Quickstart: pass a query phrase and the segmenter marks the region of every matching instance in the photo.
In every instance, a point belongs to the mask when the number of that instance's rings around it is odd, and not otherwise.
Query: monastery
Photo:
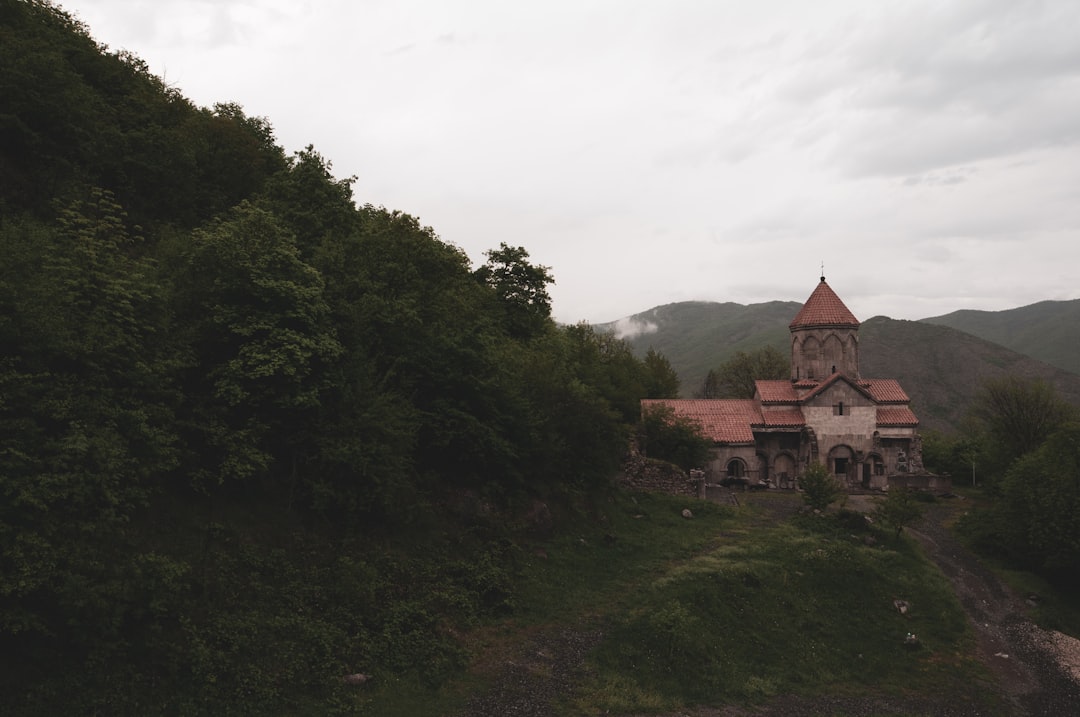
[[[859,322],[821,276],[820,282],[790,324],[791,380],[757,380],[753,399],[643,399],[642,410],[658,405],[669,406],[677,415],[696,420],[714,445],[706,477],[709,482],[736,483],[793,489],[797,478],[810,463],[821,462],[848,490],[885,488],[891,483],[907,483],[912,474],[922,473],[921,440],[917,431],[919,420],[910,408],[910,399],[895,379],[863,378],[859,370]]]

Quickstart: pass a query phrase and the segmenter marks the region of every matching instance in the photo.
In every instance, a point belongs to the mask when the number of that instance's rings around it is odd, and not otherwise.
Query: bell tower
[[[791,337],[791,378],[793,382],[807,380],[823,380],[835,373],[840,373],[852,379],[859,380],[858,330],[859,322],[826,282],[822,275],[819,283],[789,326]]]

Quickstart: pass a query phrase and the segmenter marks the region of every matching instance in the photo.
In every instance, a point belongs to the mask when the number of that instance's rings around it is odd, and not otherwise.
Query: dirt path
[[[996,677],[999,688],[1009,700],[1017,717],[1036,717],[1080,714],[1080,680],[1077,676],[1080,656],[1069,653],[1075,641],[1056,633],[1048,633],[1037,626],[1027,617],[1028,605],[986,568],[950,534],[943,524],[949,510],[947,506],[932,506],[912,534],[949,579],[975,630],[979,656]]]
[[[901,698],[883,697],[829,697],[809,698],[781,697],[760,708],[701,708],[660,717],[676,717],[880,717],[884,715],[924,715],[930,717],[1066,717],[1080,714],[1080,641],[1041,630],[1026,617],[1028,605],[1004,585],[949,533],[943,524],[950,511],[949,505],[931,505],[915,529],[908,529],[951,582],[976,632],[978,655],[994,676],[997,688],[1010,705],[1007,712],[990,715],[979,710],[967,694]],[[543,717],[554,714],[558,697],[569,693],[585,672],[585,656],[603,637],[594,626],[556,628],[537,634],[501,668],[490,691],[473,699],[460,717]],[[985,687],[972,685],[973,692]]]

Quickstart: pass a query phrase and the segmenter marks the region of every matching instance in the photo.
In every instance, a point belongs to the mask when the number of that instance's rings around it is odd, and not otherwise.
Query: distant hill
[[[1080,407],[1080,376],[1028,355],[952,327],[928,321],[902,321],[877,316],[860,324],[860,366],[863,377],[898,379],[908,393],[923,429],[950,431],[959,428],[970,402],[985,379],[1008,374],[1045,380],[1055,386],[1062,398]],[[802,305],[796,302],[772,302],[748,305],[732,303],[688,302],[664,305],[616,322],[597,325],[596,329],[612,331],[626,339],[636,353],[643,355],[650,347],[664,354],[680,377],[682,397],[700,396],[707,371],[718,366],[740,350],[749,351],[770,345],[786,355],[790,350],[788,325]]]
[[[729,302],[683,302],[663,305],[618,321],[594,326],[598,331],[612,331],[621,338],[625,338],[640,357],[651,347],[664,354],[680,377],[682,396],[691,397],[702,390],[707,373],[741,351],[752,351],[771,344],[786,355],[790,351],[788,343],[788,325],[801,307],[799,302],[774,302],[746,305]]]
[[[922,428],[948,431],[959,427],[970,402],[985,380],[1010,374],[1030,379],[1041,379],[1053,385],[1064,400],[1080,407],[1080,376],[978,337],[946,326],[914,321],[901,321],[883,317],[876,317],[860,324],[860,371],[866,377],[897,378],[912,400],[912,407],[920,419]]]
[[[1080,374],[1080,300],[1065,301],[1045,301],[1022,307],[1001,311],[962,310],[941,316],[923,319],[924,322],[952,327],[1014,350],[1076,374]]]

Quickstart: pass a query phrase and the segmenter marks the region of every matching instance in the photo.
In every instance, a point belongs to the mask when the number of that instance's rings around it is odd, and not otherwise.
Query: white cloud
[[[632,318],[634,317],[626,317],[615,322],[614,331],[616,338],[623,339],[630,339],[640,335],[655,333],[658,329],[658,325],[653,322]]]
[[[806,299],[824,262],[831,283],[861,319],[879,313],[915,319],[961,308],[1006,308],[1041,299],[1080,297],[1068,271],[1080,263],[1080,5],[1070,0],[971,0],[867,3],[857,0],[650,3],[621,1],[524,3],[405,0],[249,0],[193,1],[77,0],[69,3],[102,42],[134,51],[199,104],[236,100],[250,113],[268,117],[289,152],[313,142],[342,176],[357,175],[357,199],[407,211],[477,260],[502,241],[526,247],[535,261],[552,267],[558,283],[551,289],[557,319],[598,323],[680,300],[753,301]]]

